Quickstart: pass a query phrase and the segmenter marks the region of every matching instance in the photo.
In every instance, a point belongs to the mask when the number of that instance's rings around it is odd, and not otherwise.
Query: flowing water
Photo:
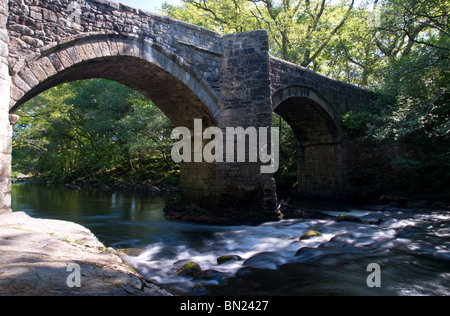
[[[131,266],[146,277],[175,294],[186,295],[450,295],[450,211],[431,209],[412,210],[379,206],[354,207],[337,204],[313,204],[314,208],[331,215],[329,219],[292,219],[252,226],[218,226],[165,220],[163,213],[166,198],[162,196],[146,196],[128,193],[106,192],[94,189],[71,191],[61,187],[48,187],[15,184],[12,190],[13,211],[24,211],[32,217],[59,219],[76,222],[90,229],[105,245],[118,249],[126,248],[129,254],[125,259]],[[189,260],[199,264],[203,272],[195,277],[177,275],[176,271]],[[361,219],[362,223],[336,221],[335,217],[342,214],[353,215]],[[299,241],[300,236],[311,230],[318,231],[322,235]],[[217,258],[226,255],[234,255],[234,259],[218,265]],[[368,269],[371,263],[379,265],[380,271]],[[368,287],[373,280],[378,280],[380,287]]]

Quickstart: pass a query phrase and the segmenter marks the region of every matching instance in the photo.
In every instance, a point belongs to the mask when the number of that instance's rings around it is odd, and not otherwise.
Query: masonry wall
[[[358,195],[358,188],[351,184],[350,176],[353,171],[352,162],[354,158],[354,150],[351,143],[348,139],[344,138],[341,142],[325,144],[310,144],[306,146],[299,146],[297,149],[297,165],[298,181],[297,194],[304,197],[313,198],[344,199],[348,199]]]
[[[8,0],[0,0],[0,213],[10,211],[11,201],[10,191],[11,177],[11,128],[9,120],[9,109],[10,93],[11,79],[9,74],[8,61],[8,46],[9,40],[6,27],[8,12]]]

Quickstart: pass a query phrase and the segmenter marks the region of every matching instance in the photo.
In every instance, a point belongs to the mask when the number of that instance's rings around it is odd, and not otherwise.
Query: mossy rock
[[[217,264],[220,265],[230,261],[241,261],[245,260],[241,257],[237,255],[225,255],[217,258]]]
[[[304,240],[309,239],[315,237],[322,236],[322,233],[321,233],[317,231],[311,230],[313,231],[309,231],[304,234],[300,237],[300,240]]]
[[[426,230],[422,228],[413,226],[414,225],[409,225],[405,227],[404,227],[400,232],[396,234],[396,237],[401,238],[405,238],[417,235],[425,234],[426,232]]]
[[[341,216],[340,214],[336,220],[338,222],[348,222],[361,223],[362,221],[361,219],[355,216],[351,215],[342,214]]]
[[[195,278],[200,278],[202,274],[202,270],[199,264],[195,262],[191,261],[189,261],[179,268],[175,273],[176,275],[185,276],[189,276]]]

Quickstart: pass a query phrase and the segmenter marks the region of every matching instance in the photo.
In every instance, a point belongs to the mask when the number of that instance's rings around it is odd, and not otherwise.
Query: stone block
[[[8,121],[7,125],[8,124],[6,127],[4,123],[1,125],[3,126],[0,130],[0,155],[3,154],[11,154],[12,150],[11,128]]]
[[[112,56],[112,52],[111,54],[108,43],[104,41],[100,41],[102,42],[99,42],[99,45],[102,56],[105,57]]]
[[[93,48],[90,43],[84,43],[80,46],[77,47],[82,50],[85,53],[79,55],[85,56],[86,59],[83,58],[85,57],[82,57],[83,60],[88,60],[97,58],[97,56]]]
[[[24,68],[19,74],[20,78],[31,88],[32,88],[39,84],[39,81],[31,70],[32,69],[26,68]]]
[[[64,70],[64,67],[57,54],[55,53],[53,53],[49,55],[48,58],[57,72]]]
[[[24,92],[17,87],[16,86],[12,86],[11,89],[11,101],[14,103],[9,105],[13,106],[15,102],[19,101],[25,94]]]
[[[72,60],[67,52],[68,51],[63,50],[61,51],[59,51],[55,54],[58,56],[61,63],[64,68],[68,68],[72,66],[74,63],[74,61]]]
[[[46,73],[40,66],[38,62],[33,62],[29,64],[28,67],[34,75],[38,82],[42,82],[48,78],[48,77]]]
[[[38,60],[40,66],[45,73],[46,73],[47,77],[51,77],[57,74],[57,72],[55,68],[51,62],[48,57],[43,57]]]
[[[9,212],[11,211],[11,194],[8,192],[0,192],[0,213]]]
[[[80,63],[82,60],[80,56],[78,54],[78,49],[77,51],[76,47],[69,47],[64,50],[68,53],[67,54],[72,60],[74,64]]]
[[[43,19],[49,22],[56,22],[58,21],[58,17],[56,13],[47,9],[44,8],[42,12],[43,14]]]
[[[119,55],[118,47],[117,46],[116,41],[112,40],[109,40],[108,42],[109,50],[111,54],[111,56],[115,56]]]

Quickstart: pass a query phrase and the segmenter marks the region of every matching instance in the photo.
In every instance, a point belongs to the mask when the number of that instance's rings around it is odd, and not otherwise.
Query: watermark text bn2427
[[[229,163],[234,162],[262,163],[260,169],[262,174],[271,174],[276,172],[279,167],[279,128],[275,127],[249,127],[245,129],[242,127],[225,127],[225,136],[222,129],[218,127],[210,127],[203,130],[202,120],[197,118],[194,122],[194,128],[193,135],[187,127],[176,127],[172,132],[171,138],[180,140],[173,145],[171,153],[175,163],[186,162],[205,162],[209,163],[218,162],[218,163],[225,162]],[[204,145],[205,140],[209,142]]]

